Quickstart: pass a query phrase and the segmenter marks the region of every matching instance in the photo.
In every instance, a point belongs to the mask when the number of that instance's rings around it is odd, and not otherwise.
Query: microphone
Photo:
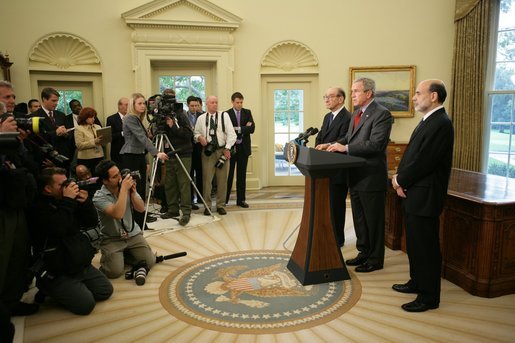
[[[313,127],[309,127],[304,133],[300,133],[296,139],[296,140],[300,141],[306,138],[307,136],[308,138],[310,133],[313,129]]]
[[[303,143],[304,141],[304,145],[308,142],[307,139],[308,138],[313,135],[317,134],[319,132],[318,128],[309,127],[304,133],[300,134],[296,140],[300,145],[302,141]]]

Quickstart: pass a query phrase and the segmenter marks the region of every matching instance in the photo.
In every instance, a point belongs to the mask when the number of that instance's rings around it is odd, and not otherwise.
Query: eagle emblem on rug
[[[219,269],[216,274],[219,279],[208,284],[204,288],[207,293],[214,295],[219,295],[216,299],[217,302],[229,302],[235,304],[239,304],[254,308],[263,308],[271,305],[262,298],[293,297],[302,297],[311,295],[312,286],[304,286],[288,271],[284,269],[284,264],[279,263],[268,266],[248,270],[249,266],[237,265]],[[249,296],[253,299],[242,299],[243,295]]]

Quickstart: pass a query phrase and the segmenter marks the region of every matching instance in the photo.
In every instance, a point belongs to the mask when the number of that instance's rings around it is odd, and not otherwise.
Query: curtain
[[[480,171],[483,151],[484,123],[484,88],[486,78],[490,21],[491,3],[497,0],[457,0],[455,16],[455,41],[453,62],[452,83],[453,96],[451,97],[450,110],[455,130],[455,139],[453,167],[467,170]]]

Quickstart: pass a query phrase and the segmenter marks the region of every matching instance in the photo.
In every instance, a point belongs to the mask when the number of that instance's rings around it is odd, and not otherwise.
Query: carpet
[[[173,316],[192,325],[212,330],[242,334],[282,333],[304,329],[325,323],[340,316],[351,308],[361,297],[361,286],[358,278],[351,274],[352,279],[343,281],[307,286],[302,286],[286,267],[291,254],[287,251],[267,250],[225,253],[196,260],[175,270],[160,285],[159,296],[162,305]]]

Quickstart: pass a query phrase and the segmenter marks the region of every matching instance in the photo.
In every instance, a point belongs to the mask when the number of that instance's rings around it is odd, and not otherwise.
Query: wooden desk
[[[447,201],[441,219],[442,276],[463,288],[471,294],[483,297],[493,297],[515,293],[515,180],[458,169],[452,169]],[[393,249],[405,248],[404,225],[400,200],[394,197],[395,192],[388,190],[387,203],[387,220],[385,242],[387,246]]]

